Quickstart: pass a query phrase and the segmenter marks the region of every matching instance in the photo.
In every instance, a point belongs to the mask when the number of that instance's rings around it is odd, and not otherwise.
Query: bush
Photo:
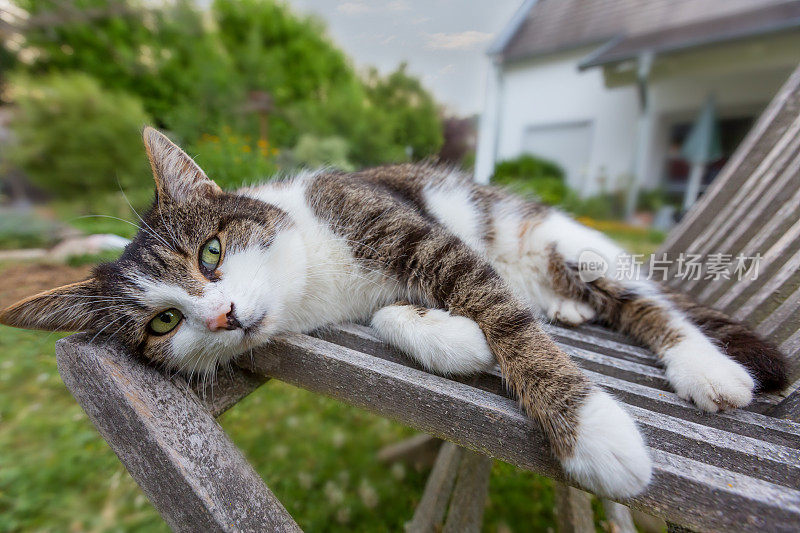
[[[348,144],[343,138],[334,136],[322,138],[307,134],[303,134],[292,152],[292,159],[295,165],[313,169],[328,166],[345,171],[352,171],[355,167],[347,160]]]
[[[534,194],[544,203],[550,205],[561,205],[570,200],[574,195],[564,181],[564,174],[562,169],[555,163],[530,155],[523,155],[518,158],[501,162],[496,165],[493,176],[492,181],[497,184],[509,186],[517,192],[524,194]]]
[[[104,91],[94,79],[83,74],[55,74],[34,79],[19,77],[12,82],[11,95],[17,107],[10,124],[17,140],[9,149],[8,158],[10,163],[20,168],[33,182],[54,195],[64,198],[84,197],[96,193],[149,184],[150,177],[140,135],[141,127],[149,121],[139,101],[134,97],[121,93]]]
[[[1,211],[0,216],[0,249],[34,248],[47,247],[55,243],[62,228],[58,224],[37,216],[30,212]]]
[[[223,188],[237,188],[247,184],[258,182],[273,176],[277,171],[276,157],[279,151],[264,140],[253,141],[251,137],[236,134],[226,126],[220,135],[203,134],[198,142],[189,148],[188,152],[205,172],[212,179]]]

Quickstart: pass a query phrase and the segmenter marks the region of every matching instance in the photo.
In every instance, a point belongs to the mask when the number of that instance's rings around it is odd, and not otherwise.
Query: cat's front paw
[[[579,410],[578,436],[573,455],[562,462],[565,472],[584,487],[599,495],[620,498],[632,497],[643,491],[652,478],[652,463],[643,439],[631,416],[609,395],[595,388]]]
[[[663,358],[665,363],[667,379],[681,398],[692,401],[703,410],[711,412],[723,411],[727,409],[743,407],[751,403],[755,382],[743,366],[729,358],[709,341],[703,340],[685,340],[665,351]]]
[[[595,311],[587,304],[572,300],[560,299],[551,303],[548,307],[546,312],[549,319],[571,326],[576,326],[594,319],[596,315]]]

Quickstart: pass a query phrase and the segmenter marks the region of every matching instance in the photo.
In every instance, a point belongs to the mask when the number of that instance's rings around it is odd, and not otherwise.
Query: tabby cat
[[[308,332],[337,322],[369,320],[379,336],[435,372],[467,375],[497,364],[525,411],[541,425],[565,471],[588,490],[620,498],[640,493],[651,479],[651,462],[644,442],[632,418],[613,398],[592,383],[542,329],[540,317],[575,325],[595,319],[633,337],[656,352],[676,393],[708,411],[747,406],[755,389],[780,389],[786,382],[785,362],[777,349],[725,315],[695,305],[646,281],[618,281],[609,276],[584,282],[574,264],[582,250],[592,249],[613,266],[622,251],[602,235],[575,222],[558,211],[473,182],[454,171],[430,165],[399,164],[350,174],[324,170],[229,192],[223,191],[179,148],[155,129],[145,128],[143,136],[156,184],[156,196],[139,232],[118,260],[97,266],[91,278],[28,298],[1,312],[0,322],[13,326],[46,330],[91,331],[117,339],[153,362],[185,373],[206,373],[283,332]]]

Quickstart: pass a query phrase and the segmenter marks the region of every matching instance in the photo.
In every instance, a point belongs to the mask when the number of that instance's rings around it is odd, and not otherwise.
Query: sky
[[[331,39],[346,52],[359,70],[373,65],[384,73],[394,70],[401,62],[406,61],[410,72],[420,78],[424,84],[451,113],[465,116],[480,112],[483,108],[487,71],[490,64],[485,51],[522,4],[522,0],[353,0],[347,1],[325,0],[286,0],[292,9],[299,13],[315,15],[326,22]]]

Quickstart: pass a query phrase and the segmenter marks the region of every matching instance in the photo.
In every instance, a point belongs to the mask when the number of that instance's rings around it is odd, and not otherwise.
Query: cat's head
[[[151,360],[181,371],[203,373],[286,329],[290,308],[305,284],[305,256],[300,236],[288,215],[276,207],[245,196],[224,192],[200,169],[190,157],[158,131],[147,127],[142,134],[155,179],[155,198],[151,208],[140,217],[140,230],[118,260],[95,267],[92,278],[35,295],[15,304],[0,313],[1,323],[22,328],[58,331],[89,331],[117,340]]]

